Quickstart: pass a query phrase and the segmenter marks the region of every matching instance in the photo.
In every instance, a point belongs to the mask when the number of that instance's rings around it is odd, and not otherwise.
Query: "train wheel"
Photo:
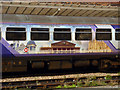
[[[102,71],[106,71],[110,69],[111,67],[111,61],[107,59],[103,59],[105,60],[100,60],[99,65],[99,70]]]

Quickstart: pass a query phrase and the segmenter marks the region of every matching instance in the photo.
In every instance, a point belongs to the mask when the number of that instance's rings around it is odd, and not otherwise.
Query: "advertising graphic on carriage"
[[[115,25],[113,28],[111,25],[105,26],[108,28],[100,28],[104,26],[98,24],[98,28],[92,27],[91,29],[90,27],[86,25],[86,27],[77,27],[73,29],[74,28],[51,28],[54,30],[52,30],[49,28],[31,28],[31,32],[27,31],[27,28],[15,27],[10,27],[8,26],[5,31],[6,32],[2,32],[2,43],[6,43],[7,46],[4,47],[6,47],[12,51],[12,49],[16,52],[20,54],[42,54],[67,53],[84,53],[103,52],[116,52],[119,50],[120,46],[118,43],[119,43],[120,37],[119,39],[120,29],[116,28],[114,29]],[[113,36],[114,35],[116,36]]]

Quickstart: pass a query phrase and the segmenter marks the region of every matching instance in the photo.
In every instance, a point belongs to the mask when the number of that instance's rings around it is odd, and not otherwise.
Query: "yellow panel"
[[[14,13],[17,8],[18,7],[10,7],[7,12],[9,14],[14,14]]]
[[[34,8],[32,7],[28,7],[30,8],[26,7],[28,8],[24,11],[24,14],[30,14],[31,12]]]
[[[31,14],[38,14],[42,9],[43,8],[35,8]]]
[[[16,12],[16,14],[22,14],[25,9],[25,7],[19,7]]]

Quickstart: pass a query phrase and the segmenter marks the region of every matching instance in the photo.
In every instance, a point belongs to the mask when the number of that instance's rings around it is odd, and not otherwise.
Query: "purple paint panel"
[[[111,48],[113,52],[117,52],[117,50],[114,46],[110,41],[104,41],[110,48],[110,50]]]
[[[115,29],[120,28],[120,25],[110,25]]]
[[[8,51],[14,55],[19,54],[18,52],[11,47],[10,47],[9,43],[2,38],[2,40],[0,42]],[[3,50],[2,52],[4,52]]]
[[[96,25],[90,25],[90,26],[96,33],[96,27],[97,29]]]

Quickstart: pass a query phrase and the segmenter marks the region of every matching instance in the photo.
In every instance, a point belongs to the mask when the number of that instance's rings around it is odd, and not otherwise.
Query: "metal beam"
[[[62,16],[47,16],[31,15],[21,15],[17,14],[19,15],[15,14],[2,14],[2,22],[11,22],[15,23],[19,25],[21,23],[29,23],[27,24],[31,23],[36,24],[34,23],[41,24],[49,24],[47,23],[51,24],[53,23],[56,24],[118,24],[118,18],[106,17],[78,17],[68,16],[70,17]]]

